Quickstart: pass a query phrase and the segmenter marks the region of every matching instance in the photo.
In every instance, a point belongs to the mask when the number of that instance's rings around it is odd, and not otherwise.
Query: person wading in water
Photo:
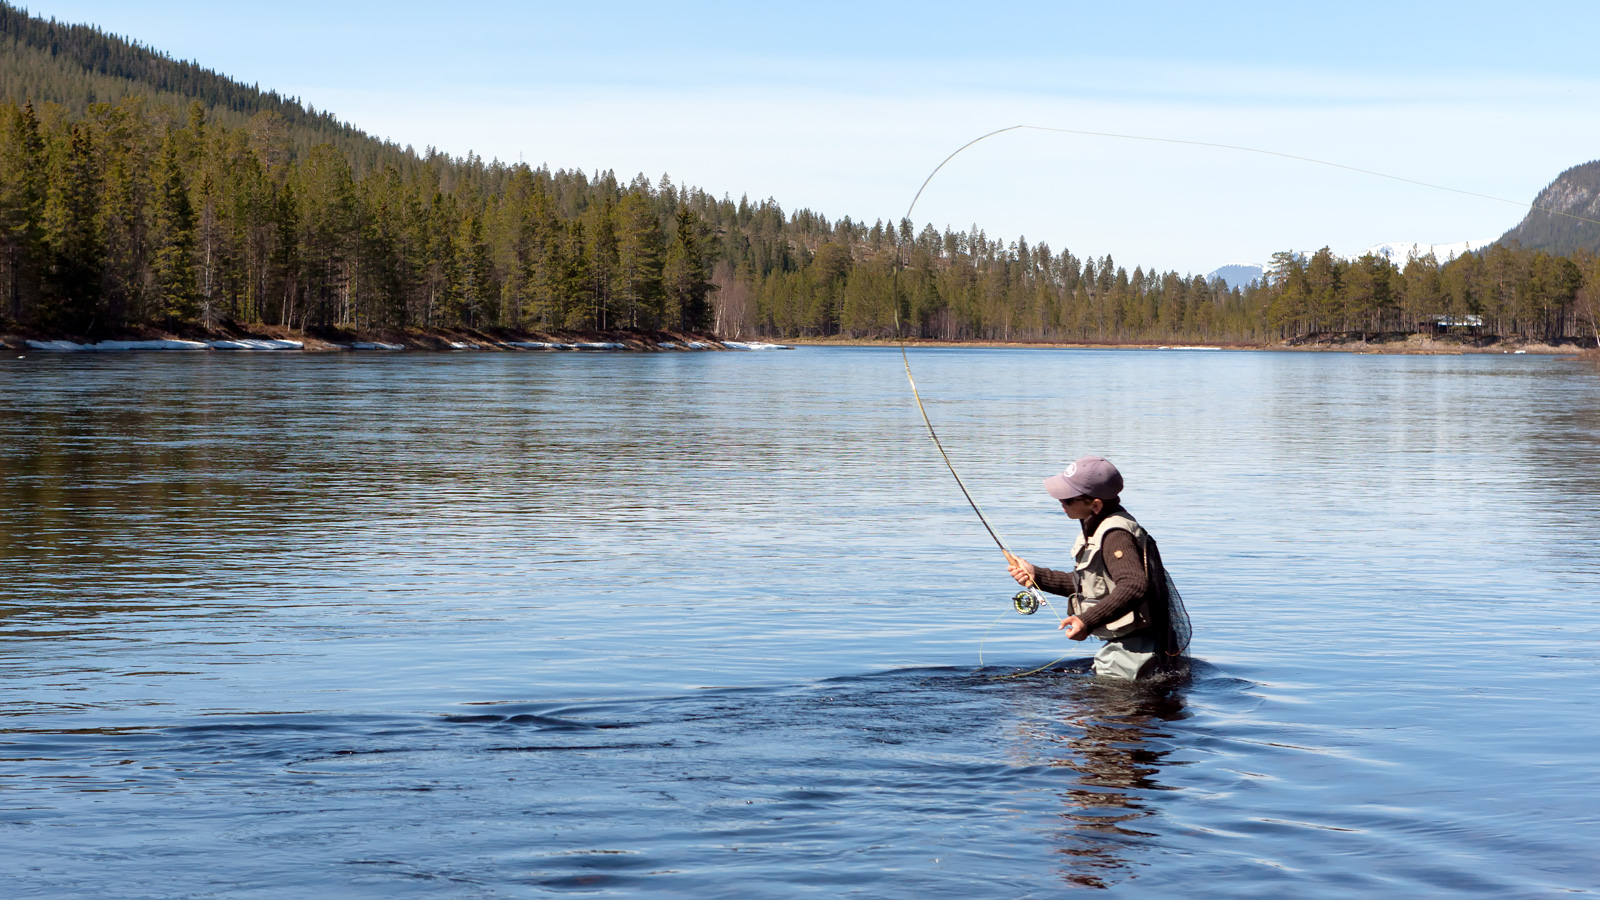
[[[1073,544],[1074,570],[1059,571],[1033,565],[1021,557],[1014,557],[1008,570],[1017,583],[1068,597],[1070,615],[1060,626],[1071,640],[1083,640],[1091,634],[1107,642],[1093,657],[1094,674],[1108,679],[1131,680],[1186,671],[1190,626],[1179,596],[1163,566],[1154,540],[1119,503],[1124,479],[1114,465],[1102,457],[1088,456],[1075,461],[1061,474],[1044,479],[1045,490],[1060,503],[1067,515],[1081,523],[1081,533]]]

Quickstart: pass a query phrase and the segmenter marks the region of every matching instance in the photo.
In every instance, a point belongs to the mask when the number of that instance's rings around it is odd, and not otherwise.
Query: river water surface
[[[1157,537],[1195,623],[1193,679],[1151,691],[1096,683],[1049,616],[1006,613],[1015,586],[924,435],[894,350],[807,347],[790,353],[38,357],[0,361],[0,881],[5,897],[498,897],[581,896],[1016,898],[1100,892],[1141,897],[1554,897],[1600,889],[1600,374],[1581,363],[1534,356],[1395,357],[1240,352],[913,350],[919,383],[955,461],[1010,543],[1039,564],[1063,564],[1074,530],[1038,482],[1086,452],[1110,456],[1127,475],[1126,505]]]

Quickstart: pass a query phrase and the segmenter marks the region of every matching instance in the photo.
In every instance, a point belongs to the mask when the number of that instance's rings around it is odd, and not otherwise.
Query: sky
[[[95,25],[243,81],[299,98],[381,138],[448,153],[656,178],[841,218],[899,220],[931,171],[957,148],[986,132],[1018,124],[1240,146],[1306,157],[1511,201],[1499,202],[1266,154],[1191,145],[1017,130],[985,139],[952,159],[930,183],[912,213],[915,221],[1099,257],[1110,253],[1120,265],[1203,273],[1227,263],[1264,263],[1274,251],[1330,248],[1348,254],[1385,242],[1443,243],[1496,237],[1520,220],[1538,191],[1565,169],[1600,157],[1600,70],[1589,44],[1600,25],[1600,3],[1476,3],[1121,3],[635,3],[195,2],[191,0],[47,0],[28,5],[33,14]]]

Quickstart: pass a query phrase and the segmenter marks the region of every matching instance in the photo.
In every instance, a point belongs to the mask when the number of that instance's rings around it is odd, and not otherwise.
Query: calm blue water
[[[1115,459],[1129,479],[1125,503],[1158,538],[1195,623],[1193,682],[1156,692],[1095,683],[1047,617],[1007,614],[1013,583],[922,432],[895,350],[811,348],[768,354],[37,357],[0,360],[0,885],[6,897],[729,897],[1051,897],[1086,889],[1139,897],[1551,897],[1600,889],[1600,373],[1582,363],[1533,356],[1379,357],[1332,354],[914,350],[918,381],[957,463],[1011,544],[1037,563],[1063,563],[1074,529],[1038,481],[1090,451]],[[1067,654],[1075,657],[1035,677],[1001,678]]]

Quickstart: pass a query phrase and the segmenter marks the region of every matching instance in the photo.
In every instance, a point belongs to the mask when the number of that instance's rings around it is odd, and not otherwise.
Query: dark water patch
[[[647,743],[587,744],[499,746],[484,748],[488,752],[548,752],[614,750],[631,750],[672,747],[671,742],[653,744]]]
[[[1098,835],[1109,807],[1125,817],[1150,815],[1133,793],[1149,791],[1172,734],[1150,724],[1174,722],[1182,695],[1106,691],[1076,676],[1026,687],[973,670],[948,668],[835,678],[813,684],[562,706],[564,718],[520,712],[507,716],[464,715],[232,717],[227,722],[172,726],[143,734],[135,746],[105,734],[98,743],[37,743],[34,778],[0,792],[0,816],[15,826],[45,827],[14,803],[19,796],[43,793],[87,816],[78,834],[121,828],[141,789],[158,786],[181,797],[187,816],[161,829],[181,845],[204,846],[211,865],[273,847],[288,850],[315,834],[381,847],[383,831],[397,822],[430,822],[429,830],[468,834],[494,847],[532,840],[542,847],[537,877],[494,860],[450,874],[453,883],[535,883],[546,887],[653,890],[650,879],[669,877],[680,889],[731,895],[722,886],[798,866],[783,880],[791,886],[841,884],[887,888],[899,880],[875,869],[922,864],[921,843],[940,844],[974,828],[1023,827],[1044,843],[1064,839],[1039,829],[1063,797],[1077,810],[1069,785],[1101,778],[1123,790],[1095,795],[1089,813],[1069,827],[1070,841],[1122,860]],[[661,739],[503,746],[497,738],[538,718],[566,725],[572,716],[626,717],[632,737],[658,735]],[[47,777],[48,769],[87,771],[115,756],[128,774],[91,783]],[[825,876],[794,873],[858,854],[875,860]],[[74,799],[116,791],[128,800],[84,808]],[[395,878],[447,876],[410,864],[391,868]],[[225,841],[205,831],[218,814],[235,820]],[[283,828],[287,806],[304,810],[305,828]],[[1115,742],[1094,736],[1103,718],[1116,732]],[[373,803],[387,809],[385,825],[368,821]],[[592,847],[601,836],[617,851],[599,855]],[[422,846],[406,839],[398,849],[426,853]],[[1116,841],[1137,833],[1117,825]],[[621,876],[615,869],[656,871]]]

